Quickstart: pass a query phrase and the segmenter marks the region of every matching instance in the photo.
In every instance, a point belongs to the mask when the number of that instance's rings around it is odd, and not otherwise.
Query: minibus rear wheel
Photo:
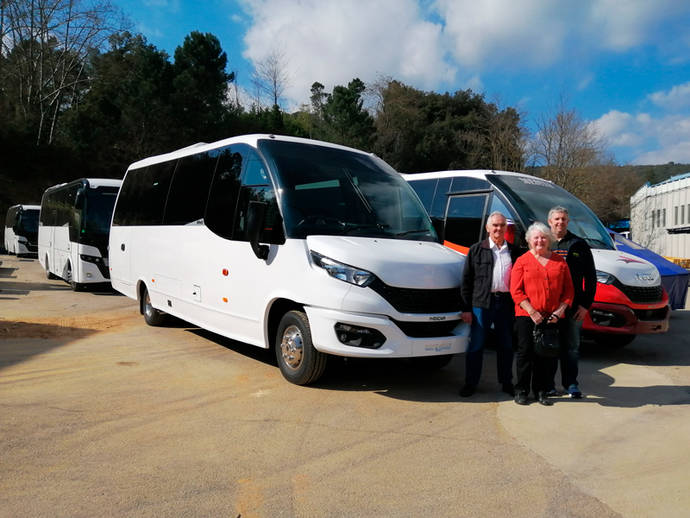
[[[316,350],[313,346],[309,323],[306,315],[303,311],[291,310],[283,316],[278,327],[275,346],[277,362],[284,377],[292,383],[299,385],[306,385],[314,382],[323,374],[326,365],[327,355]]]
[[[160,326],[164,324],[167,314],[153,307],[150,298],[147,288],[144,286],[141,299],[142,311],[146,323],[151,326]]]

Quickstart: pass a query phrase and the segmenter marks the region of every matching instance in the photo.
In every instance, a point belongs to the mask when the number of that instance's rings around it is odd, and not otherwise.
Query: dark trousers
[[[559,323],[560,329],[559,337],[561,345],[560,364],[562,386],[567,391],[573,386],[577,387],[580,338],[580,331],[582,326],[582,322],[574,321],[571,316],[568,316]],[[555,389],[555,377],[558,364],[552,365],[552,372],[548,389]]]
[[[535,325],[531,318],[519,316],[516,320],[517,342],[516,360],[517,380],[515,387],[516,391],[529,393],[530,387],[536,396],[538,393],[549,390],[549,385],[552,384],[554,372],[557,367],[558,358],[547,358],[536,355],[534,351],[533,332]]]
[[[512,371],[513,357],[512,332],[514,317],[514,305],[510,293],[491,294],[489,308],[472,307],[473,316],[469,343],[466,356],[465,384],[476,386],[480,380],[483,363],[483,351],[487,333],[493,323],[496,337],[497,369],[499,383],[505,384],[512,383]]]

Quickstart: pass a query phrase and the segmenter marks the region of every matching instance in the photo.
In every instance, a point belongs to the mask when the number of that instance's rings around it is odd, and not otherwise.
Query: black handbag
[[[555,358],[559,356],[560,352],[559,327],[557,324],[549,324],[543,323],[534,327],[533,334],[534,346],[535,354],[542,357]]]

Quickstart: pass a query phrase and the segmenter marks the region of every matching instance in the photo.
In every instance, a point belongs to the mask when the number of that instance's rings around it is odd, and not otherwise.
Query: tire
[[[594,336],[594,340],[597,345],[608,348],[614,349],[621,348],[631,343],[637,335],[629,334],[623,334],[615,335],[611,334],[599,333]]]
[[[45,262],[45,266],[46,278],[49,280],[57,279],[57,276],[50,272],[49,266],[49,262],[48,257],[46,257]]]
[[[142,311],[146,323],[150,326],[158,327],[164,324],[167,318],[167,314],[157,309],[152,306],[149,294],[147,288],[144,287],[141,299]]]
[[[292,310],[286,313],[282,318],[279,324],[275,343],[276,359],[282,374],[289,382],[299,385],[306,385],[314,382],[321,377],[326,367],[327,355],[316,350],[313,346],[309,324],[306,314],[301,311]]]
[[[75,281],[72,274],[72,270],[71,263],[68,261],[66,269],[66,275],[65,279],[67,283],[71,286],[72,290],[76,292],[81,290],[83,287],[83,285]]]
[[[414,368],[424,372],[429,372],[439,370],[443,368],[449,364],[453,358],[454,355],[441,355],[421,357],[410,358],[410,363]]]

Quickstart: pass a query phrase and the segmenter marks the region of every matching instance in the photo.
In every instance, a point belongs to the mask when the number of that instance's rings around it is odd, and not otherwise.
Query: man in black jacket
[[[552,251],[564,257],[569,267],[575,291],[575,295],[572,306],[566,313],[561,329],[560,337],[561,343],[561,351],[560,364],[562,385],[571,398],[579,399],[583,397],[577,380],[579,355],[580,335],[582,323],[589,309],[593,302],[596,290],[596,271],[592,254],[589,246],[585,241],[568,230],[569,217],[567,209],[560,205],[549,210],[548,223],[557,242],[552,246]],[[555,384],[552,380],[552,391],[555,392]]]
[[[493,323],[496,334],[496,341],[498,379],[503,391],[514,397],[512,378],[513,349],[512,344],[512,332],[514,317],[514,305],[510,293],[510,275],[513,264],[520,254],[518,249],[504,239],[507,223],[506,217],[501,212],[493,212],[487,219],[486,229],[490,237],[471,246],[464,265],[463,280],[461,291],[463,308],[462,319],[471,325],[470,340],[466,354],[465,384],[460,390],[460,395],[465,398],[473,395],[480,380],[483,360],[483,349],[487,333]]]

